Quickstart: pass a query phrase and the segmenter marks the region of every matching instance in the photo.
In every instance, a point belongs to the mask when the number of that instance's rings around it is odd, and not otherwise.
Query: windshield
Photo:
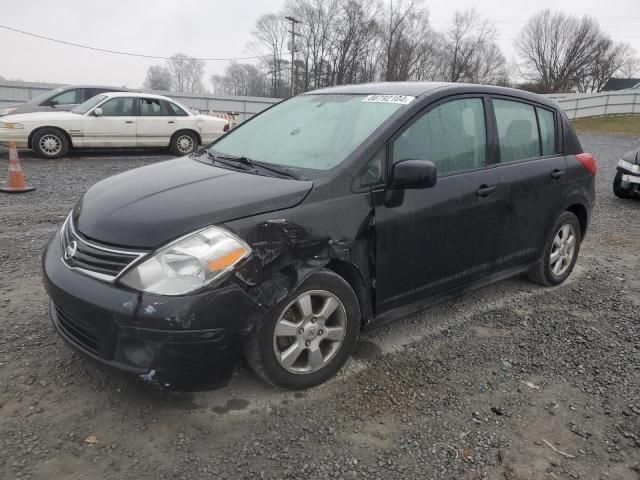
[[[250,158],[256,160],[289,167],[320,170],[327,170],[341,163],[379,126],[390,116],[401,107],[401,103],[386,101],[380,96],[350,95],[302,95],[280,103],[224,136],[212,146],[211,153]]]
[[[85,114],[95,106],[108,97],[104,95],[96,95],[88,100],[72,109],[71,108],[71,112],[79,114]]]
[[[45,92],[29,100],[27,103],[32,104],[37,104],[63,91],[66,87],[59,87],[59,88]]]

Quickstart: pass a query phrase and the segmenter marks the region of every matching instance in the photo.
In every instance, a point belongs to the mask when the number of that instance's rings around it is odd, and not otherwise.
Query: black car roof
[[[436,91],[440,94],[450,92],[451,94],[468,93],[482,93],[515,97],[549,106],[556,109],[561,109],[555,100],[525,91],[511,88],[487,85],[445,82],[429,82],[408,81],[404,82],[383,82],[346,85],[323,88],[311,91],[305,94],[354,94],[405,95],[419,97],[426,96]]]

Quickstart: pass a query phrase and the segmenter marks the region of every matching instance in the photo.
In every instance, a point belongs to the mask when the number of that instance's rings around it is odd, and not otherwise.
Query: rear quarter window
[[[540,131],[542,151],[542,155],[553,155],[556,151],[556,130],[555,115],[552,111],[542,108],[536,108]]]

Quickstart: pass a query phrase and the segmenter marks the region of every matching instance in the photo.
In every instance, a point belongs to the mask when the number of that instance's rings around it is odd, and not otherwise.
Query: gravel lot
[[[640,466],[640,261],[640,202],[615,199],[610,189],[617,159],[639,142],[629,137],[582,136],[583,145],[599,158],[598,205],[576,269],[566,284],[547,290],[519,278],[494,285],[388,326],[363,334],[356,354],[339,377],[320,387],[300,393],[283,392],[267,386],[241,365],[230,386],[218,391],[183,394],[160,392],[121,375],[106,371],[73,353],[54,332],[47,317],[47,300],[40,278],[40,254],[46,242],[87,187],[110,174],[169,158],[161,153],[88,154],[59,161],[41,161],[22,151],[23,168],[37,191],[0,199],[0,478],[65,479],[283,479],[287,478],[450,479],[640,479]],[[7,150],[0,150],[2,165],[6,164]]]

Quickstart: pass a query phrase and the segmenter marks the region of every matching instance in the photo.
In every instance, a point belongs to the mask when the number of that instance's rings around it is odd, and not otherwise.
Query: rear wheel
[[[622,171],[618,171],[615,176],[613,184],[613,191],[616,196],[620,198],[626,199],[634,197],[634,193],[630,186],[624,188],[622,180],[623,173]]]
[[[581,242],[581,230],[579,221],[573,213],[567,211],[560,215],[556,221],[547,240],[542,257],[532,269],[529,275],[531,280],[546,286],[552,286],[557,285],[565,281],[572,271],[577,260]]]
[[[69,143],[65,134],[60,130],[56,128],[44,128],[37,131],[32,138],[32,148],[39,157],[47,159],[54,159],[62,157],[67,154],[69,147]]]
[[[179,156],[188,155],[194,152],[198,147],[198,139],[195,133],[187,131],[182,131],[174,134],[170,142],[170,150],[172,154]]]
[[[267,315],[263,323],[257,327],[245,348],[245,355],[249,364],[266,382],[290,389],[304,389],[321,384],[336,374],[348,359],[357,341],[360,325],[360,313],[358,299],[348,283],[338,275],[328,270],[323,270],[310,276],[289,298]]]

